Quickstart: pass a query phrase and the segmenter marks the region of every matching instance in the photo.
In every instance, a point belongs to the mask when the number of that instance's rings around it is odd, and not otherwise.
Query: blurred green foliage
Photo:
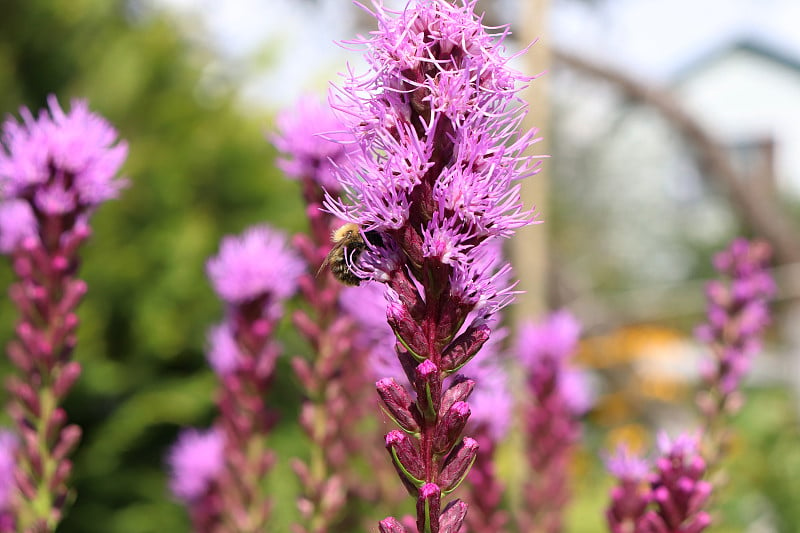
[[[16,113],[22,104],[35,111],[44,105],[47,94],[54,93],[66,109],[71,98],[87,98],[92,109],[109,119],[131,147],[124,173],[132,183],[119,199],[102,207],[93,219],[94,236],[85,250],[81,274],[91,289],[80,309],[81,325],[77,356],[85,372],[66,405],[72,419],[86,431],[76,458],[74,481],[79,496],[60,531],[86,533],[187,531],[188,526],[183,509],[171,501],[165,483],[162,460],[180,425],[206,425],[212,416],[214,380],[205,363],[203,352],[207,327],[221,318],[222,309],[205,280],[204,265],[224,233],[238,233],[248,225],[264,221],[290,231],[302,230],[303,214],[296,185],[283,179],[273,166],[274,151],[264,138],[269,118],[237,107],[232,89],[205,95],[201,81],[202,67],[213,57],[194,43],[191,47],[167,18],[139,4],[117,0],[0,0],[0,110]],[[10,337],[16,313],[7,300],[0,303],[0,339],[4,345]],[[7,287],[12,278],[6,261],[0,267],[0,285]],[[277,391],[292,400],[284,409],[293,410],[300,393]],[[295,446],[296,439],[278,436],[276,445]],[[284,472],[292,481],[280,484],[290,494],[294,475]],[[10,369],[3,359],[3,374]]]

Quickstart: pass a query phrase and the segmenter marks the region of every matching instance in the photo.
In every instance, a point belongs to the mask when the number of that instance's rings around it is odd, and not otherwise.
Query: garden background
[[[303,89],[322,94],[341,66],[339,52],[321,51],[318,65],[308,50],[315,23],[339,40],[353,35],[363,21],[350,1],[275,1],[275,17],[295,11],[280,32],[267,22],[262,40],[235,39],[232,47],[211,3],[84,0],[0,0],[0,110],[15,114],[22,104],[37,110],[52,92],[64,103],[71,97],[87,97],[93,110],[108,118],[131,145],[124,171],[132,186],[93,217],[94,234],[84,252],[81,276],[91,288],[79,311],[81,322],[76,356],[85,371],[65,406],[72,420],[84,429],[73,480],[79,497],[59,531],[90,533],[188,531],[185,510],[169,496],[164,457],[182,426],[205,426],[213,417],[214,378],[205,360],[206,331],[223,313],[203,273],[206,259],[216,252],[220,238],[263,220],[291,233],[306,229],[298,184],[285,180],[273,164],[277,152],[265,139],[276,112]],[[800,51],[774,34],[768,39],[749,27],[721,38],[685,40],[697,60],[648,71],[565,44],[595,17],[608,22],[607,39],[624,49],[625,23],[612,17],[632,2],[555,0],[528,5],[526,13],[547,17],[539,53],[548,63],[549,102],[534,101],[534,116],[551,116],[544,130],[552,157],[546,164],[549,195],[538,201],[547,221],[531,230],[549,236],[541,245],[547,291],[537,295],[547,308],[570,308],[586,326],[578,362],[593,370],[595,406],[586,416],[583,442],[573,469],[576,497],[570,509],[567,532],[601,532],[611,479],[604,471],[598,454],[621,440],[649,444],[653,427],[682,427],[690,418],[696,363],[704,348],[692,340],[692,330],[704,317],[702,282],[713,276],[709,257],[737,234],[767,237],[776,245],[780,291],[766,350],[747,388],[748,404],[736,419],[737,441],[728,465],[732,480],[720,498],[724,519],[713,531],[794,533],[800,526],[800,432],[798,416],[797,261],[800,172],[785,155],[795,140],[781,122],[763,127],[747,139],[726,139],[702,100],[703,86],[691,93],[704,68],[724,64],[726,50],[747,55],[756,70],[745,79],[796,87],[795,109],[783,103],[788,118],[800,108]],[[286,531],[295,517],[295,479],[287,460],[304,452],[304,439],[296,420],[302,396],[284,357],[270,399],[282,415],[271,439],[279,460],[271,476],[275,496],[274,531]],[[774,220],[787,221],[795,233],[769,232],[703,159],[703,145],[659,105],[636,92],[638,86],[655,88],[673,99],[723,147],[752,190],[765,191]],[[750,93],[732,91],[731,96],[716,92],[723,105],[769,113]],[[310,353],[286,320],[279,334],[287,355]],[[0,341],[10,340],[16,312],[9,301],[0,301]],[[513,506],[514,438],[501,452],[500,469],[512,485],[508,498]],[[507,15],[523,8],[517,2],[484,2],[498,20],[528,20]],[[8,287],[13,276],[6,261],[0,267],[0,285]],[[295,60],[305,70],[301,75],[286,66]],[[710,0],[689,14],[701,17]],[[242,13],[258,1],[240,1]],[[733,11],[758,2],[735,2]],[[316,11],[307,28],[298,23]],[[261,0],[258,15],[271,0]]]

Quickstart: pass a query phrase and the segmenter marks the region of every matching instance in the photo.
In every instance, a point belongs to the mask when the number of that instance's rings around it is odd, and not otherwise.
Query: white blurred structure
[[[775,186],[778,192],[800,198],[800,56],[795,57],[766,42],[752,39],[735,41],[700,58],[678,74],[674,88],[677,96],[686,109],[698,119],[710,132],[733,150],[737,163],[763,186]]]

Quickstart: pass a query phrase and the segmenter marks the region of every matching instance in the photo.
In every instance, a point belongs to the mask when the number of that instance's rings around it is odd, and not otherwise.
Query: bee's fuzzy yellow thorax
[[[335,243],[341,242],[343,240],[348,237],[348,233],[360,233],[360,228],[357,224],[353,223],[346,223],[332,232],[331,240]]]

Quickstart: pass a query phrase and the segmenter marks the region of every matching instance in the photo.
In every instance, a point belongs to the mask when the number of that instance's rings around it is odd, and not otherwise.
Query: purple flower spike
[[[339,183],[334,175],[334,168],[346,159],[349,145],[354,145],[355,141],[330,108],[311,96],[304,96],[293,108],[278,115],[276,122],[278,133],[270,137],[274,145],[283,155],[278,160],[278,166],[289,178],[312,182],[317,192],[306,196],[306,201],[310,204],[315,200],[322,201],[322,192],[326,190],[333,194],[338,194],[340,189]],[[309,191],[311,187],[304,187],[304,194]]]
[[[611,533],[626,533],[639,531],[638,527],[646,511],[651,499],[647,478],[650,471],[650,465],[646,460],[630,452],[628,448],[623,445],[618,448],[617,452],[606,459],[606,466],[609,471],[618,481],[618,485],[611,490],[611,503],[606,511],[606,517]]]
[[[706,473],[705,462],[698,453],[698,438],[687,435],[682,435],[671,441],[664,432],[658,436],[659,454],[653,468],[645,461],[629,452],[625,447],[621,447],[616,454],[607,460],[607,468],[618,479],[618,485],[611,490],[611,504],[605,513],[611,533],[662,533],[666,532],[687,533],[699,533],[708,527],[711,521],[708,513],[703,510],[711,495],[711,484],[702,479]]]
[[[728,248],[714,257],[714,265],[723,279],[709,282],[706,289],[708,322],[697,328],[697,337],[709,346],[713,356],[703,363],[702,369],[703,385],[698,397],[698,406],[705,419],[706,431],[704,437],[705,456],[710,463],[715,464],[724,456],[728,448],[730,438],[725,420],[742,406],[743,398],[739,388],[756,355],[760,351],[763,334],[770,321],[768,302],[775,293],[775,284],[767,269],[771,253],[769,245],[759,241],[750,242],[744,239],[736,239]]]
[[[424,451],[425,482],[417,497],[417,526],[420,531],[458,531],[465,515],[456,511],[441,523],[441,491],[435,483],[455,448],[471,410],[455,401],[442,411],[443,381],[458,370],[469,374],[468,365],[489,337],[491,317],[513,300],[514,292],[508,266],[500,257],[499,237],[510,237],[516,229],[535,222],[533,212],[524,209],[520,198],[520,180],[538,172],[538,159],[524,154],[535,140],[535,131],[520,131],[526,108],[517,93],[530,79],[509,68],[502,43],[509,29],[490,34],[475,13],[476,1],[417,0],[409,2],[402,11],[391,11],[375,0],[372,12],[379,27],[368,36],[348,43],[363,47],[370,70],[362,75],[351,73],[329,98],[358,143],[345,164],[335,167],[343,197],[327,196],[325,203],[328,211],[345,221],[359,225],[367,239],[366,250],[350,262],[353,275],[387,285],[387,318],[397,342],[395,349],[401,371],[390,374],[403,386],[405,373],[420,416],[419,448]]]
[[[671,442],[663,433],[659,438],[660,457],[656,460],[656,469],[650,479],[652,499],[656,507],[643,517],[643,533],[657,533],[663,531],[677,531],[691,533],[698,533],[706,528],[711,522],[709,513],[702,511],[711,493],[711,484],[701,478],[706,474],[706,466],[698,451],[698,439],[683,434]]]
[[[171,486],[177,497],[185,502],[197,531],[261,531],[268,525],[270,505],[261,480],[272,466],[274,454],[265,446],[265,437],[274,423],[275,415],[266,405],[264,398],[274,377],[275,362],[281,351],[272,338],[283,303],[296,289],[298,277],[304,269],[303,264],[288,247],[284,235],[265,226],[249,228],[240,236],[229,236],[223,239],[219,254],[208,262],[209,278],[216,291],[227,305],[225,321],[209,331],[208,360],[220,380],[218,399],[219,416],[214,429],[206,433],[191,431],[182,434],[169,459],[173,474]]]
[[[539,325],[527,324],[520,328],[516,345],[516,354],[526,372],[527,386],[532,399],[524,415],[528,440],[527,450],[529,463],[536,474],[524,487],[526,503],[525,510],[520,516],[520,529],[526,531],[555,531],[561,528],[563,510],[570,497],[570,491],[566,480],[573,447],[580,433],[579,418],[588,407],[588,382],[568,364],[576,349],[580,333],[580,324],[569,314],[563,311],[552,314]]]
[[[301,411],[300,422],[312,449],[308,463],[296,458],[292,464],[301,484],[301,497],[297,500],[303,523],[291,525],[294,533],[319,533],[339,528],[337,523],[348,516],[347,506],[358,507],[363,499],[374,500],[379,491],[375,486],[375,478],[359,479],[351,472],[364,469],[353,463],[365,456],[371,461],[384,463],[385,457],[376,450],[363,450],[365,442],[359,428],[371,404],[366,399],[370,377],[363,367],[372,348],[371,340],[357,338],[365,329],[356,330],[353,312],[344,304],[342,285],[321,268],[330,249],[332,235],[343,223],[321,209],[326,192],[336,195],[342,191],[333,174],[336,167],[345,163],[346,154],[356,148],[355,140],[327,106],[310,97],[302,98],[293,108],[280,114],[277,120],[278,133],[270,138],[282,154],[278,164],[288,177],[300,183],[310,230],[310,235],[294,235],[293,243],[300,253],[306,266],[306,272],[299,280],[300,292],[308,306],[293,315],[294,324],[312,350],[312,358],[296,357],[291,362],[306,398]],[[397,404],[394,415],[404,419],[412,429],[414,423],[401,405]],[[403,401],[388,390],[389,397]]]
[[[217,479],[224,466],[224,435],[219,430],[213,429],[205,431],[201,431],[194,429],[188,429],[181,432],[176,443],[172,446],[167,460],[170,471],[170,489],[175,497],[187,504],[192,504],[199,501],[210,489]]]
[[[66,414],[60,405],[80,375],[81,366],[72,360],[78,323],[75,311],[86,290],[86,284],[77,278],[79,262],[78,250],[91,234],[88,220],[101,203],[117,197],[127,181],[116,176],[127,155],[127,145],[117,139],[117,132],[105,119],[90,112],[86,101],[74,101],[68,114],[63,111],[53,95],[48,100],[49,108],[36,117],[27,109],[21,109],[22,121],[10,117],[3,124],[0,136],[0,252],[10,256],[18,281],[10,289],[11,298],[20,312],[16,340],[11,342],[7,351],[20,376],[9,380],[10,403],[9,411],[15,422],[20,444],[14,480],[20,496],[15,503],[16,527],[21,531],[50,531],[56,529],[73,497],[68,485],[72,465],[68,457],[80,440],[81,428],[68,424]]]
[[[217,427],[204,431],[193,429],[182,430],[175,444],[171,447],[167,460],[170,475],[169,484],[172,494],[187,507],[194,531],[212,531],[220,527],[220,520],[222,501],[219,491],[219,479],[225,467],[225,450],[224,434]]]

